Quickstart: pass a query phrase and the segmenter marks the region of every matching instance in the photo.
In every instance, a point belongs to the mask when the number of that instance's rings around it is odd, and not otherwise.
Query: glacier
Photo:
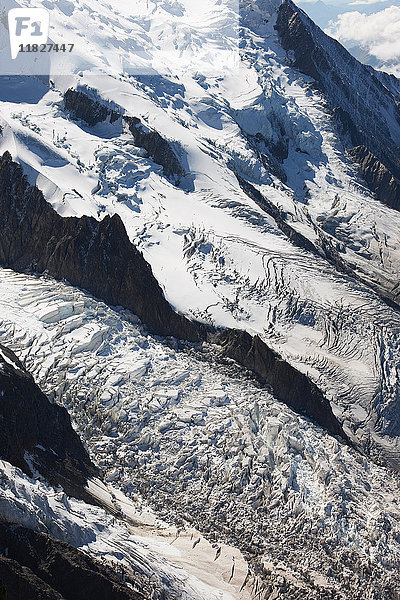
[[[177,312],[210,327],[242,329],[259,338],[321,388],[353,446],[344,443],[274,399],[273,394],[232,361],[224,359],[215,343],[191,344],[150,335],[138,318],[120,307],[110,307],[65,282],[0,268],[0,340],[19,355],[51,401],[63,403],[107,482],[134,502],[143,502],[164,522],[200,531],[217,549],[223,542],[240,553],[240,582],[226,592],[238,599],[262,593],[271,598],[397,598],[399,558],[398,502],[400,445],[399,376],[399,212],[376,199],[346,148],[327,98],[310,75],[300,72],[293,52],[284,50],[276,25],[280,0],[211,1],[161,0],[126,2],[33,0],[28,4],[49,9],[55,33],[75,43],[75,52],[47,75],[25,81],[2,77],[0,84],[0,153],[8,151],[60,216],[120,216],[130,239],[150,265],[166,299]],[[399,148],[398,83],[360,68],[346,72],[352,86],[364,91],[387,134],[389,149]],[[177,177],[139,145],[132,132],[132,119],[139,119],[144,132],[156,132],[168,145],[182,169]],[[78,90],[107,116],[92,124],[65,107],[68,90]],[[313,28],[314,43],[324,48],[336,65],[346,64],[346,55]],[[224,34],[215,42],[223,54],[208,52],[217,30]],[[140,58],[142,72],[127,69]],[[249,182],[254,193],[247,193],[241,181]],[[246,580],[245,558],[252,567]],[[199,48],[200,63],[192,64]]]

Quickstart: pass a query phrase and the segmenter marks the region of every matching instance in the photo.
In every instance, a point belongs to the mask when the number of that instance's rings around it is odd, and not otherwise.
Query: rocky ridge
[[[116,214],[111,218],[106,216],[100,223],[89,217],[75,218],[62,218],[47,204],[38,188],[29,186],[24,178],[21,167],[12,161],[7,152],[0,163],[0,204],[3,216],[0,220],[0,225],[3,236],[0,242],[0,264],[18,271],[46,272],[58,279],[64,279],[87,290],[111,305],[120,305],[129,309],[141,319],[151,332],[163,335],[172,335],[190,341],[205,339],[206,331],[201,325],[176,314],[164,298],[150,268],[139,253],[129,241],[121,219]],[[279,398],[301,414],[305,414],[328,429],[331,433],[345,436],[322,393],[303,375],[283,360],[278,359],[286,371],[278,375],[271,369],[265,368],[262,373],[264,383],[271,385]],[[280,376],[284,380],[288,372],[292,375],[290,385],[283,390]],[[292,392],[300,380],[303,398]],[[238,342],[243,345],[242,352],[247,353],[247,339],[241,337]],[[263,343],[264,352],[274,354]]]
[[[35,383],[32,378],[12,351],[0,344],[0,423],[0,457],[18,467],[24,472],[31,476],[38,472],[50,483],[55,486],[60,486],[70,495],[93,503],[93,499],[85,489],[88,478],[98,476],[99,472],[90,459],[78,436],[73,429],[67,410],[56,404],[51,404]]]
[[[138,575],[127,584],[123,582],[127,575],[121,567],[119,575],[109,566],[92,558],[68,544],[43,533],[25,527],[0,522],[0,580],[5,591],[4,600],[74,600],[145,600],[151,598],[151,587]]]
[[[64,218],[58,215],[46,201],[38,188],[29,185],[20,166],[12,161],[11,155],[6,152],[0,161],[0,226],[2,233],[0,241],[0,264],[18,271],[46,272],[58,279],[65,279],[72,284],[83,288],[112,305],[121,305],[138,315],[152,332],[162,335],[170,335],[194,341],[203,337],[201,327],[174,312],[166,300],[150,268],[139,251],[130,243],[120,216],[106,217],[100,222],[85,216],[79,219],[74,217]]]
[[[368,162],[381,163],[381,167],[371,168],[360,155],[360,150],[354,149],[353,154],[356,160],[361,163],[361,170],[368,185],[381,201],[396,210],[400,209],[400,188],[397,182],[400,177],[399,143],[400,139],[400,105],[398,95],[393,91],[392,84],[384,85],[385,79],[377,74],[372,68],[361,64],[342,46],[321,31],[304,12],[290,0],[284,0],[279,9],[275,27],[279,35],[283,48],[291,54],[290,63],[306,75],[314,79],[315,83],[323,93],[332,111],[334,121],[346,147],[351,148],[364,146],[369,157]],[[382,168],[389,173],[383,177]]]
[[[147,155],[163,168],[165,176],[172,179],[182,177],[185,173],[183,168],[169,141],[165,139],[156,131],[144,125],[138,117],[123,115],[121,110],[117,107],[108,106],[104,103],[90,97],[90,93],[94,94],[93,90],[86,89],[83,91],[69,88],[64,95],[64,101],[65,109],[76,119],[81,119],[88,125],[92,127],[109,119],[111,124],[121,118],[131,132],[136,146],[146,151]]]
[[[297,412],[308,416],[315,422],[323,426],[332,434],[347,440],[347,437],[333,412],[329,403],[318,388],[304,375],[291,366],[274,352],[257,336],[252,337],[246,331],[230,330],[221,333],[216,337],[216,341],[222,348],[223,355],[234,360],[238,363],[254,373],[262,383],[267,384],[271,387],[276,398],[286,404]]]

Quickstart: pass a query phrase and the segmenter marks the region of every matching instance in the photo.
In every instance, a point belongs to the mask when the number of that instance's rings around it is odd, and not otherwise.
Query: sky
[[[328,34],[337,39],[350,50],[359,59],[385,71],[391,72],[400,77],[400,0],[326,0],[315,2],[315,0],[298,0],[297,4],[311,16]]]

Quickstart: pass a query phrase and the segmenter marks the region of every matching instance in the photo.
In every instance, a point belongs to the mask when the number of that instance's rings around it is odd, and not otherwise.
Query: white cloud
[[[349,6],[367,5],[371,5],[387,2],[387,0],[356,0],[354,1],[349,3]]]
[[[400,6],[392,6],[383,10],[370,15],[363,14],[357,11],[349,12],[339,15],[336,21],[330,22],[326,32],[348,46],[348,42],[354,42],[366,48],[371,55],[375,57],[380,61],[400,64]]]

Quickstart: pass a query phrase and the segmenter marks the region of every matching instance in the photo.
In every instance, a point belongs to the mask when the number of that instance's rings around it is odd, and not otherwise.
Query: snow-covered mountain
[[[328,34],[342,43],[349,52],[362,63],[369,65],[380,71],[399,76],[399,68],[398,33],[400,10],[399,3],[392,0],[365,1],[359,0],[352,2],[331,2],[299,0],[295,3],[307,13],[316,24]]]
[[[104,470],[106,481],[135,501],[147,502],[163,522],[197,528],[216,546],[216,566],[222,541],[229,544],[221,571],[205,562],[197,574],[217,598],[269,597],[274,598],[396,598],[399,591],[398,475],[400,454],[399,363],[400,171],[399,81],[360,64],[339,44],[327,36],[290,0],[243,0],[239,6],[230,1],[157,0],[90,4],[80,0],[34,0],[28,5],[50,10],[52,41],[74,43],[74,51],[47,65],[49,76],[3,76],[0,81],[0,208],[0,324],[1,340],[26,364],[45,393],[68,409],[94,463]],[[195,538],[192,549],[182,539],[180,568],[193,573]],[[121,560],[128,561],[136,551],[122,543]],[[91,552],[78,535],[68,540],[52,535]],[[181,587],[170,587],[171,597],[184,597]],[[40,519],[27,525],[43,530]],[[196,584],[196,594],[211,595]],[[210,545],[201,558],[210,561]],[[71,518],[61,511],[57,519]]]

